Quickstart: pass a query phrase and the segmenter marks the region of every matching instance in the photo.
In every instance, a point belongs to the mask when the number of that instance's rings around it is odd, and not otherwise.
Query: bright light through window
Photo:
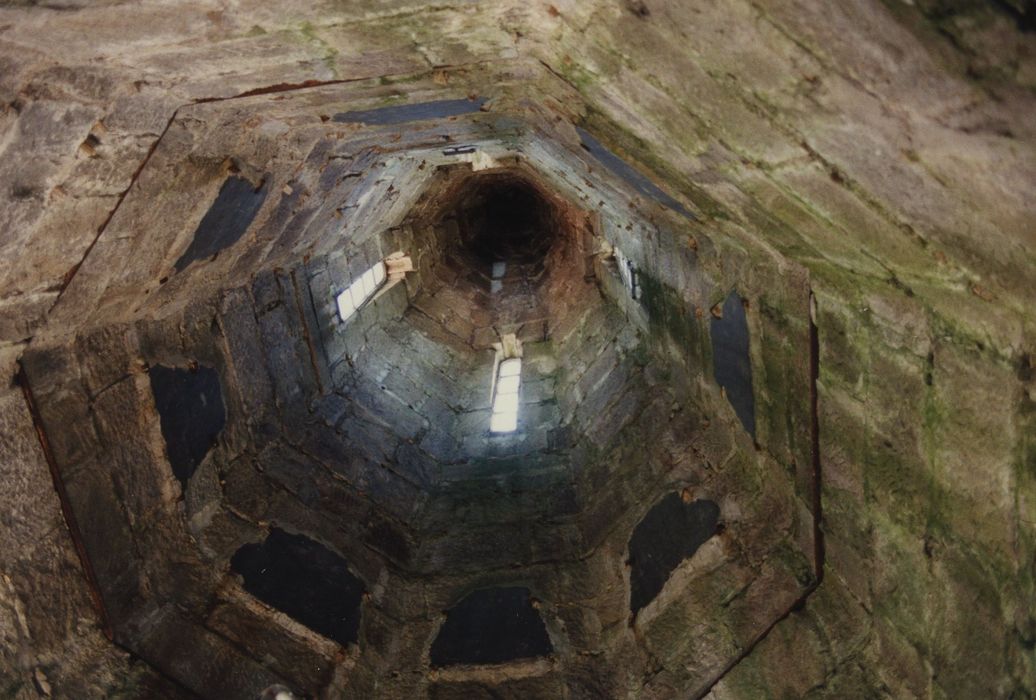
[[[635,300],[640,299],[640,293],[639,274],[633,262],[622,253],[616,246],[613,250],[615,259],[620,276],[631,297]]]
[[[495,384],[490,427],[491,432],[498,433],[514,432],[517,427],[521,364],[521,358],[509,358],[500,362],[497,369],[497,375]]]
[[[347,320],[373,296],[386,280],[386,270],[384,262],[378,262],[350,284],[350,286],[337,297],[338,311],[342,320]]]
[[[499,261],[492,264],[491,275],[491,293],[499,292],[503,286],[503,282],[502,280],[506,271],[506,262]]]

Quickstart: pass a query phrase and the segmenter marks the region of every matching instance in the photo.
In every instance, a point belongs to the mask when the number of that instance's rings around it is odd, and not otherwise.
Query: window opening
[[[513,333],[503,337],[498,347],[492,395],[492,411],[489,430],[493,433],[513,433],[517,428],[521,371],[521,347]]]
[[[632,299],[637,300],[640,298],[640,291],[639,274],[632,260],[625,256],[618,247],[613,247],[613,254],[620,276]]]
[[[349,318],[371,298],[386,279],[385,263],[380,261],[365,272],[350,285],[346,290],[339,294],[337,300],[339,314],[343,321]]]
[[[396,252],[371,267],[350,284],[348,288],[337,296],[338,314],[343,321],[347,320],[360,308],[385,292],[404,278],[406,273],[414,270],[411,259],[402,252]]]
[[[495,293],[501,290],[503,285],[502,280],[506,272],[506,262],[500,261],[492,263],[491,276],[491,293]]]

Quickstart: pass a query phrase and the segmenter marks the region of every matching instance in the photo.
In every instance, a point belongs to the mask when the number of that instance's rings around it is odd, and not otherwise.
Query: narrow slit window
[[[343,321],[348,319],[369,300],[386,281],[386,269],[384,261],[379,261],[351,283],[347,289],[338,295],[337,300],[338,310],[340,317]]]
[[[619,274],[632,299],[637,300],[640,298],[640,291],[639,274],[632,260],[628,259],[616,246],[613,250],[616,264],[618,268]]]
[[[491,275],[491,293],[495,293],[501,290],[504,282],[502,281],[506,271],[506,262],[499,261],[492,264]]]
[[[521,358],[513,357],[499,361],[494,389],[490,427],[492,433],[505,433],[514,432],[517,428],[517,422],[519,401]]]

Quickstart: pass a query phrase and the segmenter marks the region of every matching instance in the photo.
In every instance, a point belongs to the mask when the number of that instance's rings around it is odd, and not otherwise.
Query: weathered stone
[[[92,5],[71,1],[4,9],[0,45],[0,341],[4,358],[22,355],[35,417],[13,389],[0,400],[0,464],[8,482],[0,604],[0,695],[68,697],[255,697],[275,683],[312,697],[866,697],[1033,696],[1034,474],[1032,260],[1032,11],[1021,2],[809,3],[569,2],[331,7],[314,14],[292,3],[257,14],[240,7]],[[325,641],[279,613],[231,607],[222,595],[227,556],[272,527],[285,527],[340,550],[370,587],[357,647],[332,659]],[[553,657],[484,667],[428,668],[439,614],[468,591],[506,586],[536,589]],[[178,497],[139,360],[184,368],[191,359],[220,372],[228,425],[182,502]],[[631,629],[623,551],[649,503],[668,491],[721,504],[724,530],[684,561]],[[489,435],[494,342],[512,331],[526,344],[518,432]],[[112,648],[92,621],[44,458],[50,458],[77,522],[118,642],[175,681]],[[345,323],[338,318],[334,295],[395,249],[411,255],[417,270]],[[735,352],[709,346],[710,309],[734,288],[749,302]],[[631,294],[609,257],[616,246],[639,268],[641,294]],[[248,205],[218,218],[226,182]]]
[[[216,606],[206,621],[207,626],[245,648],[253,655],[259,658],[277,660],[277,672],[292,683],[293,687],[322,687],[331,682],[335,669],[335,656],[336,644],[315,638],[314,633],[307,634],[303,626],[296,630],[277,629],[276,633],[271,635],[270,613],[254,603],[233,599]]]
[[[52,481],[52,477],[29,411],[21,392],[9,390],[0,395],[0,454],[5,455],[0,465],[0,478],[5,486],[2,511],[0,515],[0,550],[28,553],[34,545],[63,530],[65,526],[60,513],[60,505]]]

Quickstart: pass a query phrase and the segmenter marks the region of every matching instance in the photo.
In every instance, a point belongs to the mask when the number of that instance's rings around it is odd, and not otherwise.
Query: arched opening
[[[442,169],[429,193],[414,209],[410,225],[415,229],[415,249],[423,248],[419,261],[421,286],[415,306],[428,308],[437,319],[455,316],[429,303],[431,296],[447,299],[460,319],[447,324],[451,330],[464,325],[463,336],[474,335],[474,347],[487,349],[505,333],[514,333],[524,342],[543,340],[550,336],[549,327],[580,299],[595,293],[588,279],[592,271],[589,214],[573,206],[519,165],[475,173],[461,166]],[[476,326],[473,334],[465,327],[469,324]]]
[[[534,186],[523,178],[513,173],[501,173],[472,178],[458,196],[455,210],[460,234],[457,242],[463,251],[480,263],[536,264],[543,261],[555,240],[561,224],[556,207]]]

